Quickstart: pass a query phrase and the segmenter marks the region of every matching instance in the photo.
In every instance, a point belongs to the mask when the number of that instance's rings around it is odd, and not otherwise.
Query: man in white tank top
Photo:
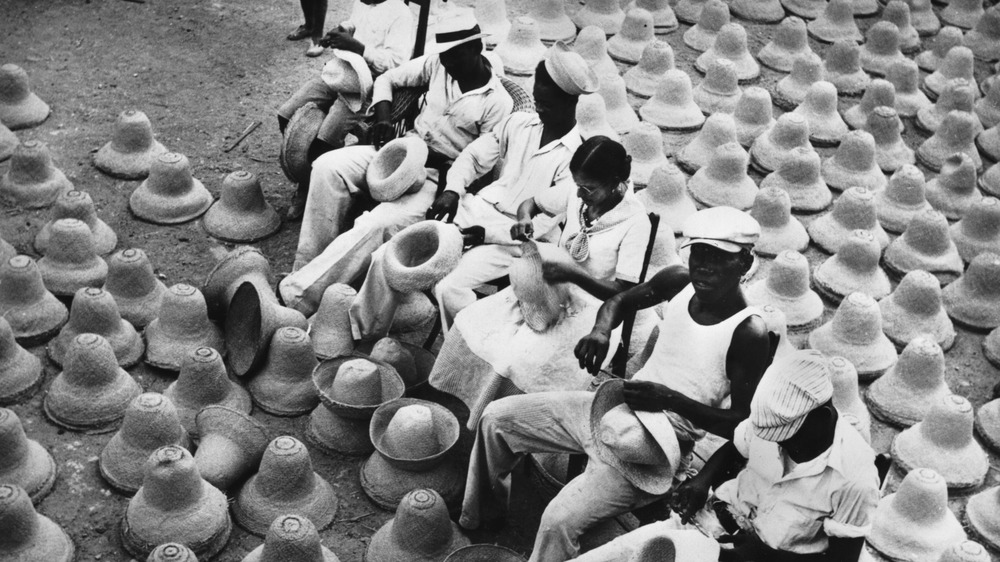
[[[608,353],[610,333],[628,313],[668,301],[657,344],[645,366],[625,385],[624,398],[639,429],[618,435],[640,435],[626,446],[648,447],[657,440],[650,439],[648,429],[668,418],[677,436],[677,450],[628,452],[629,458],[666,458],[671,466],[662,474],[667,486],[685,462],[679,460],[706,431],[731,440],[735,427],[750,414],[750,402],[757,384],[771,357],[768,330],[761,315],[747,304],[739,283],[753,265],[752,247],[760,232],[759,224],[747,214],[730,207],[718,207],[697,212],[683,225],[690,249],[689,268],[679,265],[666,268],[649,280],[607,300],[600,310],[593,331],[579,342],[575,351],[581,366],[596,374]],[[571,480],[547,506],[539,527],[530,561],[559,562],[577,556],[580,535],[596,523],[646,505],[663,496],[664,483],[641,482],[599,458],[609,448],[622,450],[623,442],[610,443],[608,434],[595,430],[590,416],[594,393],[560,391],[513,396],[493,402],[485,410],[478,425],[468,474],[460,524],[468,530],[503,522],[509,497],[509,474],[527,452],[587,453],[588,463],[584,473]],[[727,397],[732,405],[723,408]]]

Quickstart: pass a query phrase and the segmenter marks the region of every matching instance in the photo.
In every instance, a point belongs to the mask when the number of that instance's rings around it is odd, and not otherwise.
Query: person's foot
[[[323,54],[325,48],[319,44],[314,42],[306,51],[305,55],[309,57],[317,57]]]
[[[286,39],[292,41],[298,41],[307,38],[311,36],[311,30],[304,25],[300,25],[300,26],[288,35],[287,35]]]
[[[308,188],[304,189],[300,186],[297,190],[289,207],[286,212],[286,219],[289,221],[297,221],[302,219],[307,200]]]

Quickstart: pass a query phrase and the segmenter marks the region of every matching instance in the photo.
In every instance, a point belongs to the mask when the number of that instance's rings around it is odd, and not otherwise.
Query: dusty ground
[[[284,41],[284,35],[299,23],[298,2],[155,0],[139,3],[116,0],[0,0],[0,63],[13,62],[27,69],[35,90],[52,106],[53,114],[42,126],[17,133],[22,140],[43,139],[76,187],[91,193],[100,214],[119,234],[120,247],[143,247],[167,284],[186,282],[200,286],[215,259],[209,251],[217,245],[197,222],[175,227],[159,227],[135,220],[127,210],[127,197],[138,183],[111,179],[92,167],[92,154],[109,139],[116,114],[127,108],[142,109],[151,119],[159,141],[190,158],[195,175],[216,195],[226,174],[242,168],[257,173],[270,200],[282,213],[293,190],[277,165],[278,137],[272,111],[302,80],[319,69],[323,60],[303,58],[304,44]],[[41,395],[15,408],[29,435],[51,449],[62,471],[55,490],[38,509],[62,525],[76,541],[80,560],[129,560],[120,547],[116,527],[128,499],[109,490],[97,473],[96,458],[108,437],[67,433],[51,425],[41,413]],[[368,538],[391,514],[375,507],[359,489],[356,460],[332,458],[313,452],[315,469],[332,483],[342,499],[338,521],[321,535],[343,561],[361,560]],[[947,377],[953,391],[981,406],[997,378],[997,370],[984,361],[980,348],[983,335],[959,329],[959,340],[947,356]],[[539,503],[525,482],[519,518],[507,532],[473,538],[478,541],[495,541],[527,553],[539,515]],[[49,214],[7,209],[0,217],[0,235],[23,252],[33,254],[30,242]],[[271,258],[275,272],[289,269],[299,225],[290,223],[274,236],[256,245]],[[236,529],[220,560],[239,560],[262,541]],[[304,419],[286,420],[255,412],[274,435],[288,433],[301,437]],[[146,390],[160,391],[173,379],[140,366],[132,371]],[[690,70],[696,54],[681,42],[682,29],[666,37],[676,51],[678,66]],[[773,28],[747,24],[753,53],[768,41]],[[254,119],[264,124],[232,153],[222,151]],[[886,451],[895,431],[875,423],[875,446]],[[332,2],[327,27],[347,16],[348,1]],[[526,12],[529,0],[509,0],[510,17]],[[914,148],[922,139],[908,122],[906,139]],[[769,88],[780,75],[766,69],[760,83]],[[816,264],[824,255],[810,248],[809,257]],[[58,369],[47,361],[47,377],[54,377]],[[956,498],[952,505],[959,514],[964,501]],[[998,476],[994,469],[988,481],[995,484]],[[666,139],[672,148],[683,139]],[[701,75],[691,69],[695,84]],[[44,358],[43,347],[32,350]]]

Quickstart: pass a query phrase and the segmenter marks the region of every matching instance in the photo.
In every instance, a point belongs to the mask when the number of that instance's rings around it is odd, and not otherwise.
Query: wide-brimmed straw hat
[[[393,562],[405,560],[409,562],[439,562],[452,552],[469,544],[469,540],[461,533],[457,525],[449,519],[448,511],[441,496],[433,490],[425,489],[415,489],[407,494],[399,504],[394,518],[390,520],[373,535],[364,556],[364,562]]]
[[[144,112],[129,108],[119,115],[114,127],[112,139],[100,148],[94,156],[94,163],[97,168],[110,175],[127,179],[138,179],[146,177],[154,160],[168,150],[154,138],[150,121]]]
[[[323,405],[339,416],[355,419],[369,419],[379,407],[403,396],[405,385],[395,368],[386,362],[359,354],[353,354],[322,361],[313,372],[312,379]]]
[[[376,449],[390,464],[402,469],[415,472],[432,469],[439,464],[458,442],[460,427],[457,418],[444,406],[424,400],[409,398],[399,398],[381,406],[374,412],[370,426],[370,436]]]
[[[17,485],[5,483],[0,486],[0,513],[2,513],[5,527],[5,540],[3,552],[6,559],[21,561],[73,562],[75,556],[75,549],[72,540],[66,532],[50,519],[36,512],[26,492]],[[6,556],[13,549],[12,556]]]
[[[0,407],[0,446],[4,452],[4,465],[0,470],[0,481],[19,486],[30,496],[32,503],[38,503],[53,489],[58,471],[52,455],[35,440],[27,438],[20,420],[12,410]]]
[[[359,54],[349,51],[332,49],[333,57],[326,62],[320,74],[321,79],[345,101],[351,111],[357,112],[366,105],[373,85],[373,77],[366,61]]]
[[[561,284],[552,285],[543,279],[543,260],[535,243],[529,241],[522,244],[522,256],[511,265],[508,273],[513,291],[525,322],[530,328],[538,332],[544,332],[560,320],[571,297],[566,287]]]
[[[425,165],[428,157],[428,146],[422,139],[415,136],[405,136],[392,140],[384,145],[370,162],[366,171],[366,180],[371,197],[376,201],[383,202],[393,201],[405,194],[414,192],[422,188],[427,177]]]
[[[32,91],[27,73],[20,67],[14,64],[4,64],[0,69],[0,121],[12,130],[33,127],[45,121],[51,112],[49,106]]]
[[[285,129],[279,153],[279,163],[287,178],[294,183],[308,183],[311,171],[311,161],[309,157],[309,149],[316,138],[327,114],[314,102],[308,102],[296,110]]]
[[[461,233],[453,226],[439,221],[427,220],[409,226],[398,233],[387,243],[384,258],[384,265],[386,281],[392,289],[402,293],[408,293],[429,289],[454,269],[461,257],[463,243]]]

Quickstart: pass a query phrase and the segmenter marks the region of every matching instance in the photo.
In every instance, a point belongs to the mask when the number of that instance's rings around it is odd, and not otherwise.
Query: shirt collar
[[[498,76],[495,72],[491,72],[490,80],[482,86],[471,90],[462,92],[456,79],[446,71],[438,58],[438,64],[442,66],[442,71],[445,74],[446,80],[450,81],[455,89],[460,92],[459,98],[475,95],[486,95],[498,89],[503,87]],[[493,64],[488,58],[484,57],[492,71]]]
[[[582,144],[583,140],[578,125],[576,125],[562,136],[535,150],[534,155],[543,154],[549,152],[559,146],[563,146],[573,152]],[[532,114],[530,125],[538,127],[540,132],[543,126],[541,122],[540,117],[536,114]]]

